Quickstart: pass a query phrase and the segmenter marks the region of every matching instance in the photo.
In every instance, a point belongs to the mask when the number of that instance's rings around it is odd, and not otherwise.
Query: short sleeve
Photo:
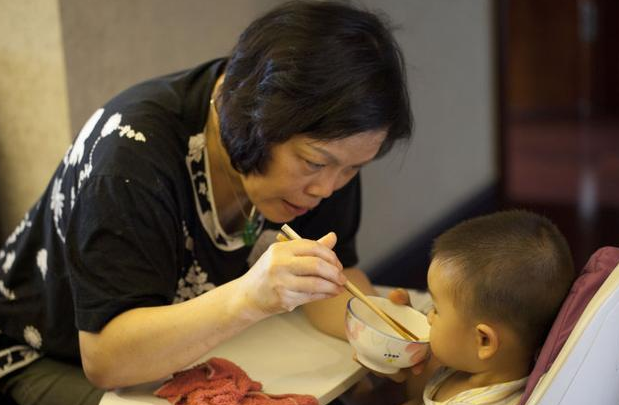
[[[317,239],[332,231],[337,234],[338,242],[334,249],[339,259],[344,267],[354,267],[358,262],[358,258],[356,246],[356,235],[359,227],[361,208],[361,194],[360,175],[357,175],[345,186],[337,191],[330,197],[322,201],[318,207],[292,222],[291,226],[299,232],[304,238]]]
[[[86,183],[76,199],[66,236],[67,259],[75,308],[76,325],[79,330],[98,331],[116,315],[133,308],[170,304],[176,289],[177,270],[180,265],[179,241],[182,234],[182,226],[175,213],[174,200],[163,190],[153,190],[132,179],[112,176],[95,176]]]

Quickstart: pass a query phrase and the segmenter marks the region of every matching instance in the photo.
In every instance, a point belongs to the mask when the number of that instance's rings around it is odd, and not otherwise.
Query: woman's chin
[[[307,210],[299,209],[282,200],[281,203],[274,206],[265,207],[261,210],[257,205],[257,207],[260,213],[269,221],[277,224],[281,224],[293,221],[297,217],[307,212]]]
[[[263,213],[262,215],[269,221],[276,224],[281,224],[288,223],[292,221],[296,218],[296,216],[288,214],[289,215],[283,215],[282,213],[271,215],[270,215]]]

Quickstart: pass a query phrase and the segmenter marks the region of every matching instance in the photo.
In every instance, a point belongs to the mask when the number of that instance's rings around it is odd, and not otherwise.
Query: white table
[[[299,307],[293,312],[272,317],[258,323],[212,350],[203,360],[213,357],[222,357],[232,361],[238,365],[253,379],[262,382],[264,392],[274,394],[297,393],[314,395],[321,405],[325,405],[344,392],[367,374],[367,370],[352,360],[352,350],[348,343],[321,333],[312,326]],[[168,401],[155,397],[152,393],[160,386],[163,381],[107,392],[99,405],[169,405]],[[412,306],[420,310],[427,309],[432,301],[426,292],[408,290]],[[386,297],[392,287],[376,286],[378,293]]]
[[[327,404],[362,378],[368,372],[352,359],[352,350],[347,342],[328,336],[318,331],[313,327],[300,308],[292,312],[272,317],[258,323],[212,350],[205,359],[212,357],[222,357],[232,361],[238,365],[253,379],[262,382],[264,392],[272,394],[282,394],[286,393],[307,394],[315,396],[321,405]],[[151,393],[160,386],[162,381],[106,392],[99,405],[169,405],[167,400],[156,397]]]

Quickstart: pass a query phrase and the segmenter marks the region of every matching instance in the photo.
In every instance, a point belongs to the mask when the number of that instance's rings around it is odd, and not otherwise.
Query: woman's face
[[[242,176],[243,185],[248,196],[259,212],[269,220],[276,223],[288,222],[314,208],[325,198],[329,197],[332,193],[345,185],[357,174],[361,167],[372,160],[378,152],[386,136],[386,131],[378,130],[360,133],[341,139],[325,141],[317,140],[304,135],[295,136],[283,143],[274,146],[271,151],[271,158],[264,173]]]

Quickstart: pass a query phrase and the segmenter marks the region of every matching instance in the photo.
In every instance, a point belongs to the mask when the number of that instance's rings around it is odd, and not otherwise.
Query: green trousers
[[[0,394],[18,405],[98,405],[105,391],[94,387],[85,376],[82,369],[78,366],[57,361],[44,357],[23,368],[0,379]]]

